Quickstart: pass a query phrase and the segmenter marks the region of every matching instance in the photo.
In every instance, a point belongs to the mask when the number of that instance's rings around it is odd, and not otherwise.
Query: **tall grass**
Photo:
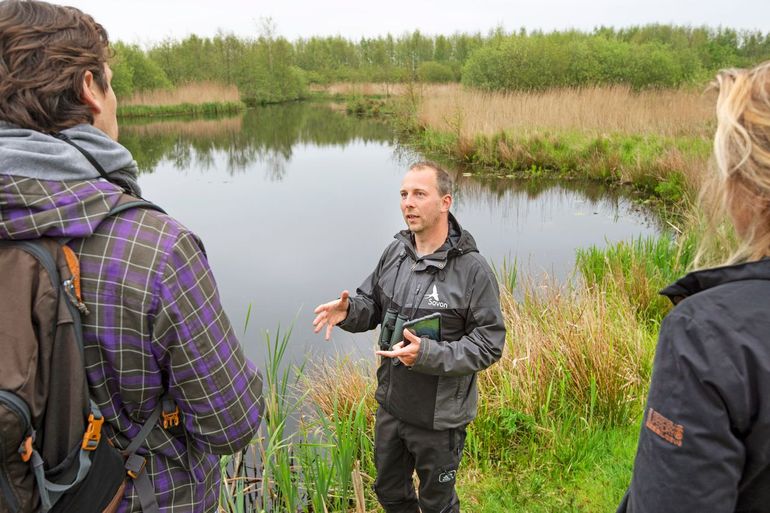
[[[600,86],[552,89],[541,92],[490,93],[453,84],[437,86],[425,86],[422,90],[422,97],[416,117],[422,125],[440,131],[457,132],[461,137],[472,138],[478,135],[491,135],[504,131],[519,133],[561,132],[647,134],[669,137],[708,137],[713,131],[715,94],[682,89],[635,92],[625,86]]]
[[[641,321],[659,322],[672,306],[668,299],[658,294],[659,291],[679,277],[691,267],[697,244],[696,235],[691,232],[677,241],[668,236],[641,238],[626,242],[622,242],[603,250],[595,247],[577,250],[576,266],[588,287],[596,287],[601,286],[629,300],[629,305]]]
[[[383,82],[365,82],[361,83],[345,82],[338,82],[324,85],[316,84],[309,86],[309,91],[312,93],[336,97],[363,96],[381,96],[385,97],[404,94],[408,86],[404,84]]]
[[[235,135],[241,132],[243,127],[243,116],[234,116],[232,117],[220,117],[213,119],[176,120],[172,119],[160,121],[152,120],[141,120],[145,122],[136,122],[121,124],[120,130],[122,134],[129,134],[145,138],[174,135],[194,139],[212,139],[227,134]]]
[[[449,159],[464,165],[472,166],[475,171],[509,174],[525,177],[583,178],[620,185],[630,185],[642,192],[646,198],[659,198],[673,204],[694,198],[691,183],[697,183],[698,178],[708,159],[710,142],[704,139],[677,138],[669,139],[651,135],[599,134],[595,135],[578,132],[555,132],[529,133],[501,132],[489,136],[479,135],[469,140],[453,132],[444,132],[404,122],[410,134],[406,138],[419,149],[442,159]]]
[[[264,418],[257,437],[245,453],[221,459],[221,471],[223,478],[219,508],[220,513],[243,513],[247,511],[280,512],[346,512],[355,507],[364,508],[375,502],[370,491],[368,498],[363,496],[363,479],[371,484],[374,473],[372,442],[371,405],[363,395],[357,400],[345,401],[342,389],[329,389],[325,395],[329,402],[322,404],[306,401],[310,388],[297,386],[308,379],[303,366],[293,368],[286,360],[286,351],[291,335],[290,331],[283,334],[279,330],[274,337],[266,336],[267,356],[264,371],[265,380],[263,394],[265,401]]]
[[[508,290],[502,291],[502,304],[508,332],[508,342],[502,358],[497,364],[479,375],[479,416],[469,429],[468,451],[478,463],[499,462],[511,464],[520,448],[534,443],[545,444],[580,431],[627,424],[637,417],[648,379],[655,337],[635,315],[627,298],[602,287],[584,287],[574,288],[552,284],[536,286],[530,283],[523,286],[523,299],[517,302]],[[561,436],[543,438],[543,433],[557,433]]]

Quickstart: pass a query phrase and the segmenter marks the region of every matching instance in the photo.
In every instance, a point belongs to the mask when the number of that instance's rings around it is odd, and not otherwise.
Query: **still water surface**
[[[306,104],[253,109],[239,117],[211,120],[169,121],[121,125],[121,140],[135,155],[142,171],[139,181],[145,197],[159,204],[203,239],[227,311],[249,356],[259,363],[264,360],[264,332],[293,327],[289,357],[299,364],[305,355],[344,353],[355,359],[372,357],[375,333],[351,335],[336,329],[329,344],[311,331],[312,311],[317,304],[335,298],[343,288],[353,291],[372,270],[385,246],[404,225],[399,208],[399,185],[406,167],[420,156],[399,150],[389,129],[380,123],[351,118],[320,105]],[[594,186],[532,184],[504,178],[482,181],[453,171],[457,181],[453,210],[460,223],[474,235],[481,253],[496,267],[507,261],[517,261],[520,271],[566,278],[572,272],[575,249],[653,234],[657,230],[628,200]],[[251,304],[248,328],[243,328]]]

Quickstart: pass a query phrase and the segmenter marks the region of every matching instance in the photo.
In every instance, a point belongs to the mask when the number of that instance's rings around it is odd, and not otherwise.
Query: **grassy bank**
[[[698,187],[701,175],[708,165],[713,129],[713,93],[690,89],[635,92],[623,86],[551,90],[538,92],[489,93],[454,85],[417,85],[405,88],[383,105],[366,100],[365,96],[348,98],[348,111],[360,115],[379,115],[384,112],[390,116],[404,143],[433,158],[466,168],[472,172],[527,177],[550,177],[562,179],[591,179],[635,189],[647,200],[656,200],[679,209]]]
[[[199,104],[186,103],[166,105],[134,105],[120,106],[117,111],[118,118],[140,118],[181,116],[187,115],[196,116],[213,116],[236,113],[245,110],[246,106],[240,102],[208,102]]]
[[[246,107],[240,99],[239,93],[236,87],[212,82],[203,82],[190,84],[168,89],[161,89],[133,94],[129,97],[120,99],[117,113],[120,118],[166,117],[190,115],[207,116],[230,114],[243,111]]]

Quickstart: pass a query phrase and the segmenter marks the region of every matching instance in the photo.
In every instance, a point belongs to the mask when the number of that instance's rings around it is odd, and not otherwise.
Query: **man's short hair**
[[[450,175],[440,166],[436,163],[431,161],[421,161],[410,165],[409,171],[415,170],[430,169],[434,171],[436,177],[439,196],[452,195],[453,181]]]
[[[82,101],[84,78],[87,71],[92,73],[97,84],[104,93],[110,88],[104,67],[109,55],[109,43],[107,31],[90,16],[73,7],[60,6],[33,0],[2,0],[0,4],[0,120],[22,127],[48,133],[53,133],[83,123],[93,123],[93,115],[89,107]]]

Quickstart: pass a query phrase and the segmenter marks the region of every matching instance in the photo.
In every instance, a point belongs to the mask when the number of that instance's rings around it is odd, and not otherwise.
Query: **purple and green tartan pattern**
[[[175,219],[153,210],[137,208],[107,218],[107,213],[120,200],[122,191],[104,180],[57,182],[0,175],[0,239],[20,239],[44,236],[72,238],[68,243],[80,258],[83,298],[90,313],[83,318],[87,374],[92,396],[102,410],[113,442],[124,449],[155,407],[160,397],[168,391],[180,409],[185,434],[175,436],[159,426],[151,432],[143,446],[149,450],[148,469],[162,513],[216,511],[219,495],[219,455],[237,453],[254,437],[261,413],[257,405],[262,381],[254,365],[246,359],[220,302],[218,291],[201,242]],[[141,512],[139,501],[130,483],[119,512]]]

